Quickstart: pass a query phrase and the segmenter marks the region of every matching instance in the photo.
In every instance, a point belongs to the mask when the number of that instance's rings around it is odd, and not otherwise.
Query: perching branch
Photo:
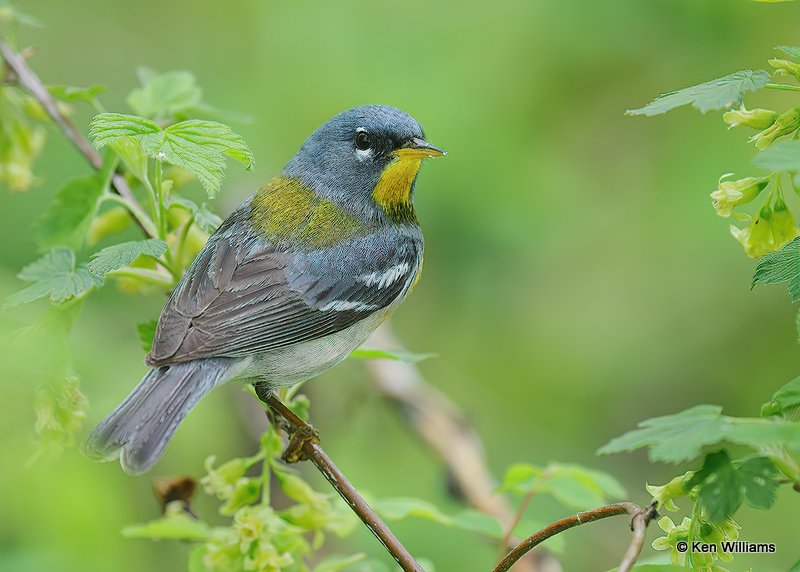
[[[636,561],[643,546],[646,528],[649,522],[658,515],[654,503],[644,510],[632,502],[621,502],[571,516],[560,520],[553,523],[524,540],[508,553],[493,570],[493,572],[506,572],[526,553],[544,541],[566,530],[580,525],[623,514],[628,514],[632,516],[631,527],[634,533],[630,544],[619,567],[617,572],[629,572]]]
[[[317,468],[401,567],[405,572],[425,572],[408,551],[352,485],[319,445],[314,429],[296,415],[271,392],[262,386],[256,385],[256,392],[260,400],[284,421],[290,425],[289,432],[290,441],[284,458],[291,462],[302,459],[298,454],[302,452]]]
[[[513,529],[515,511],[505,497],[496,493],[497,483],[488,468],[481,440],[463,412],[445,395],[426,382],[418,368],[414,365],[392,360],[371,360],[365,363],[374,385],[384,397],[397,406],[409,427],[421,437],[441,459],[448,471],[451,483],[461,497],[472,507],[496,518],[506,530]],[[521,572],[561,572],[561,567],[553,555],[543,547],[538,549],[522,560],[516,568]],[[368,344],[382,348],[397,348],[402,347],[386,325],[382,325],[373,335]],[[513,548],[519,540],[509,534],[507,549]]]
[[[17,52],[0,37],[0,53],[6,65],[11,71],[13,80],[28,91],[35,98],[55,124],[73,144],[94,169],[99,170],[103,167],[103,158],[91,145],[88,140],[59,109],[56,102],[35,72],[30,68],[22,55]],[[128,204],[139,206],[136,200],[123,176],[119,174],[114,174],[111,183],[114,191],[124,199]],[[146,228],[138,218],[131,213],[134,222],[140,227],[144,234],[151,238],[157,238],[154,234]],[[139,212],[145,212],[140,207]]]

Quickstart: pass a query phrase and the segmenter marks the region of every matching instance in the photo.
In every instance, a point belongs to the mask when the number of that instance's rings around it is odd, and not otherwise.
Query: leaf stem
[[[113,193],[108,193],[102,196],[102,200],[107,200],[118,203],[127,209],[139,225],[149,236],[154,237],[157,235],[157,229],[155,224],[135,199],[132,201],[122,195]]]
[[[778,90],[791,91],[800,91],[800,86],[796,86],[788,84],[770,83],[766,83],[765,88]]]

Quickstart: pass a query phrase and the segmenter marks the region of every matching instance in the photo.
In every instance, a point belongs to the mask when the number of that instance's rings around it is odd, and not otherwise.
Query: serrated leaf
[[[81,87],[60,85],[47,86],[46,88],[54,98],[64,101],[75,101],[92,102],[101,94],[106,91],[106,87],[102,85],[93,85],[85,87]]]
[[[353,359],[365,360],[380,359],[386,359],[404,362],[410,364],[415,364],[428,359],[438,357],[437,353],[416,353],[400,350],[388,350],[373,348],[358,348],[351,353],[349,357]]]
[[[430,503],[421,499],[413,498],[403,498],[400,497],[377,500],[373,505],[374,510],[385,519],[390,520],[402,520],[411,517],[415,517],[431,521],[450,526],[452,523],[452,519],[440,511],[437,507]]]
[[[18,276],[21,280],[33,283],[24,289],[12,295],[6,300],[5,307],[11,307],[26,303],[48,296],[52,302],[60,303],[84,293],[94,286],[99,285],[99,281],[88,270],[85,265],[77,266],[74,252],[67,248],[59,247],[51,250],[38,259],[22,269]]]
[[[136,327],[137,333],[142,347],[145,352],[149,352],[152,346],[158,321],[156,318],[148,321],[137,324]]]
[[[800,406],[800,377],[797,377],[782,387],[774,393],[770,401],[763,404],[761,410],[761,416],[766,417],[781,415]]]
[[[127,99],[127,103],[138,115],[156,118],[172,117],[180,113],[200,104],[202,97],[202,91],[196,84],[196,77],[189,71],[174,71],[162,73],[158,73],[146,68],[140,68],[139,73],[142,86],[132,91]]]
[[[757,265],[751,284],[751,288],[759,284],[771,284],[786,283],[793,303],[800,300],[800,236],[785,244],[780,250],[765,255]]]
[[[704,509],[709,519],[713,522],[719,522],[734,514],[741,504],[743,497],[743,492],[737,480],[735,468],[731,462],[728,455],[724,450],[706,455],[703,465],[690,480],[688,484],[689,488],[699,487],[698,496],[698,501]]]
[[[204,203],[200,206],[188,199],[181,197],[171,197],[171,204],[175,204],[191,212],[195,223],[200,229],[209,234],[213,234],[222,223],[222,218],[209,209],[208,205]]]
[[[149,256],[157,259],[164,254],[167,248],[167,242],[157,239],[145,239],[147,240],[132,241],[116,244],[105,248],[93,254],[91,259],[87,265],[89,271],[100,280],[107,274],[112,271],[132,263],[140,256]]]
[[[87,176],[72,180],[59,190],[43,214],[33,226],[37,244],[42,251],[58,246],[66,247],[76,251],[82,247],[87,232],[97,209],[99,199],[107,189],[117,163],[116,158],[106,157],[103,168],[99,171]]]
[[[641,108],[627,111],[626,114],[651,116],[661,114],[678,107],[690,104],[703,113],[710,110],[716,110],[727,109],[741,104],[745,93],[762,89],[770,79],[770,74],[763,70],[742,70],[721,78],[679,90],[663,94],[647,105]]]
[[[598,451],[599,454],[609,454],[645,448],[649,448],[649,458],[653,461],[677,463],[694,459],[700,455],[704,447],[729,442],[757,448],[771,445],[800,446],[800,423],[792,423],[777,419],[737,418],[721,415],[721,407],[709,405],[700,405],[676,414],[650,419],[640,423],[638,428],[612,440]]]
[[[797,47],[781,45],[782,46],[776,46],[775,50],[776,49],[793,58],[800,59],[800,47]]]
[[[746,459],[737,464],[732,462],[725,450],[706,455],[702,468],[695,473],[688,483],[689,488],[698,487],[698,500],[712,522],[719,522],[733,515],[745,499],[755,508],[766,509],[774,504],[778,484],[777,480],[777,472],[773,463],[767,458],[759,456]]]
[[[36,222],[34,226],[34,233],[38,247],[43,251],[56,246],[61,246],[76,250],[80,249],[97,207],[98,200],[106,188],[108,180],[98,174],[71,180],[59,190],[43,214]]]
[[[756,154],[753,163],[758,166],[771,171],[796,171],[800,170],[800,140],[786,140],[775,144],[768,148]]]
[[[186,169],[197,177],[211,198],[218,192],[226,166],[226,156],[243,164],[247,170],[251,170],[254,163],[254,157],[242,138],[227,126],[216,122],[203,120],[189,120],[171,125],[163,130],[150,120],[141,117],[112,113],[105,113],[95,116],[90,125],[89,135],[95,147],[100,148],[124,137],[128,137],[138,142],[148,156]]]
[[[191,541],[204,541],[208,539],[210,531],[209,525],[200,520],[191,517],[187,514],[182,512],[172,512],[159,519],[148,522],[144,524],[125,527],[122,531],[123,536],[130,538],[146,538],[155,540],[162,539],[175,539]]]
[[[746,459],[740,462],[737,467],[737,477],[739,484],[744,490],[744,496],[750,506],[760,509],[768,509],[774,504],[779,483],[777,470],[773,462],[768,458],[760,456]]]

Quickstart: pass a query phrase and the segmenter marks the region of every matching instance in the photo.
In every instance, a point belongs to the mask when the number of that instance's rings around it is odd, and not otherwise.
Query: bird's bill
[[[398,149],[394,152],[397,157],[401,159],[422,159],[432,157],[438,157],[448,155],[445,151],[435,146],[420,138],[414,138],[403,147]]]

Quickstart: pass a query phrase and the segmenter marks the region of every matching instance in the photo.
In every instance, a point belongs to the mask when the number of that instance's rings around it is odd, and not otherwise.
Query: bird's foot
[[[291,464],[306,460],[309,458],[303,449],[307,443],[311,443],[319,445],[319,433],[314,427],[306,423],[301,426],[296,428],[291,434],[288,444],[281,457],[284,462]]]
[[[267,406],[267,416],[272,424],[282,429],[289,437],[289,442],[281,457],[284,462],[292,464],[309,459],[304,450],[306,443],[320,444],[319,433],[315,428],[301,419],[282,402],[277,397],[269,388],[267,384],[258,383],[253,386],[258,397]]]

